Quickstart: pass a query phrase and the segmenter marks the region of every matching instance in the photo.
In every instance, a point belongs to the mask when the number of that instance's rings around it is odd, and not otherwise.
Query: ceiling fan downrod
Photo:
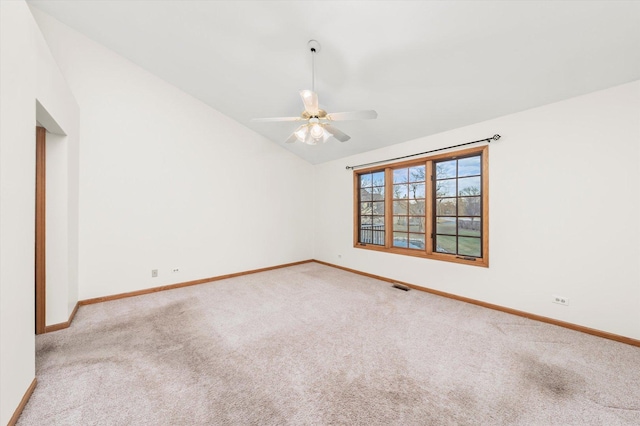
[[[311,89],[314,93],[315,91],[315,56],[320,50],[320,45],[318,41],[312,39],[308,41],[308,46],[311,52],[312,60],[312,82]]]

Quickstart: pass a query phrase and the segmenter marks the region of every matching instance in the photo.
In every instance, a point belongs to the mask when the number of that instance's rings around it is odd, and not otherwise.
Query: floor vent
[[[405,291],[409,291],[410,289],[409,287],[398,283],[393,283],[392,287],[397,289]]]

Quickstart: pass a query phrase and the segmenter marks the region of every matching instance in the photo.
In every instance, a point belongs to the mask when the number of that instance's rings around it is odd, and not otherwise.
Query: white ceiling
[[[315,164],[445,131],[635,80],[640,79],[640,2],[634,1],[314,1],[184,1],[59,0],[28,2],[303,158]],[[306,46],[309,39],[317,39],[323,48],[316,58],[316,86],[321,106],[329,112],[374,109],[380,114],[377,120],[335,123],[337,127],[353,137],[345,144],[331,139],[324,145],[283,144],[298,123],[252,123],[250,118],[299,115],[303,108],[298,92],[311,86],[311,55]]]

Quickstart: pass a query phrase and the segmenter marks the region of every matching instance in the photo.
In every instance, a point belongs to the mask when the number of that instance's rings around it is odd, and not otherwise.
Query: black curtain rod
[[[346,166],[347,170],[359,168],[367,166],[374,165],[407,158],[413,157],[435,152],[449,149],[478,143],[482,142],[486,142],[491,143],[492,140],[495,141],[499,140],[501,136],[498,134],[496,134],[492,137],[483,139],[470,142],[463,143],[451,146],[445,147],[423,152],[394,158],[361,164],[353,166]]]

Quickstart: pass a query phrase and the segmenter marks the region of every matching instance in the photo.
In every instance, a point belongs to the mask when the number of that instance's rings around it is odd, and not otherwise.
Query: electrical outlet
[[[562,296],[557,295],[553,295],[552,298],[552,302],[555,303],[567,306],[569,305],[569,298]]]
[[[153,269],[151,272],[151,276],[154,277],[158,277],[158,271],[157,269]]]
[[[173,268],[172,271],[172,273],[177,273],[181,270],[178,268]]]

